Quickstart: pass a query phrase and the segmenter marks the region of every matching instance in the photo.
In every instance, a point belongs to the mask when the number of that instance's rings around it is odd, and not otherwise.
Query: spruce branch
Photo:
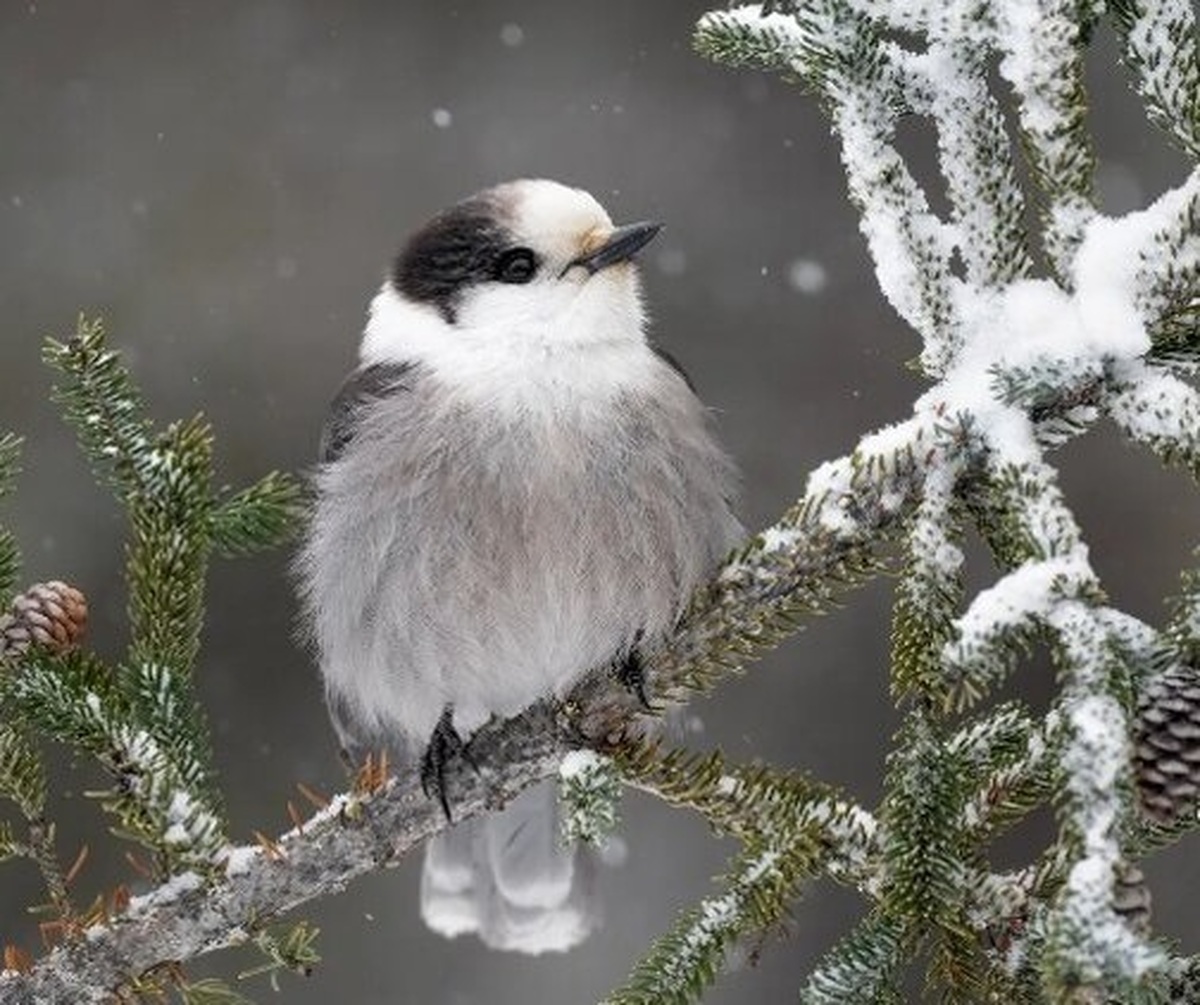
[[[999,103],[987,85],[985,66],[988,52],[985,44],[963,37],[961,17],[987,17],[976,11],[962,11],[954,18],[928,16],[919,23],[929,34],[929,47],[924,53],[898,52],[896,56],[908,80],[907,93],[914,111],[936,121],[939,165],[952,207],[951,222],[958,232],[957,246],[965,264],[966,281],[978,288],[1000,288],[1017,279],[1030,277],[1033,267],[1024,220],[1026,209]]]
[[[826,785],[819,784],[798,774],[778,772],[762,765],[742,766],[728,765],[718,751],[703,755],[683,749],[664,750],[659,743],[628,739],[612,752],[627,785],[654,795],[671,805],[687,808],[699,813],[717,833],[733,835],[749,849],[781,844],[790,836],[820,852],[827,872],[835,878],[855,886],[868,887],[873,883],[879,851],[876,822],[871,814]]]
[[[9,826],[0,835],[0,859],[19,855],[31,859],[38,867],[58,923],[69,928],[76,924],[77,917],[56,847],[56,825],[45,816],[47,782],[42,758],[28,733],[25,723],[8,718],[12,710],[0,699],[0,797],[13,802],[26,821],[26,839],[17,843]],[[35,584],[13,599],[9,612],[0,617],[0,692],[2,696],[4,673],[21,673],[21,661],[31,650],[36,654],[68,653],[76,646],[87,624],[87,603],[81,592],[61,582]]]
[[[894,919],[875,912],[856,927],[852,933],[840,941],[821,961],[801,989],[799,999],[802,1005],[900,1005],[904,1000],[896,984],[896,975],[910,947],[905,926]]]
[[[46,778],[41,758],[27,734],[17,725],[7,722],[0,722],[0,797],[13,802],[27,821],[40,818],[44,810],[46,794]]]
[[[1138,267],[1133,276],[1135,304],[1151,335],[1160,343],[1174,331],[1177,342],[1180,324],[1186,330],[1189,317],[1195,310],[1200,294],[1200,167],[1196,167],[1180,185],[1164,194],[1149,208],[1124,219],[1135,239],[1130,250],[1138,256]]]
[[[222,500],[212,511],[210,517],[210,533],[214,549],[224,557],[237,557],[280,546],[292,538],[303,514],[303,498],[299,483],[291,477],[277,472],[270,472],[254,484]]]
[[[226,850],[224,873],[206,883],[201,876],[187,871],[147,896],[133,899],[127,912],[89,930],[87,939],[58,946],[28,973],[0,973],[0,1002],[45,1005],[110,1001],[112,994],[168,960],[182,962],[223,947],[241,944],[288,911],[312,899],[342,889],[349,881],[387,865],[446,826],[440,807],[424,795],[414,772],[369,795],[339,797],[322,813],[270,843],[271,855],[261,845]],[[579,737],[562,712],[543,702],[513,720],[486,726],[471,741],[480,770],[459,772],[449,779],[451,799],[461,820],[505,801],[530,783],[553,774],[563,755]]]
[[[811,475],[805,497],[730,560],[709,586],[701,589],[674,635],[646,662],[650,696],[667,702],[713,686],[767,646],[805,612],[824,609],[837,591],[879,566],[881,543],[913,514],[929,473],[954,455],[969,484],[988,456],[986,444],[933,405],[908,421],[864,438],[853,453],[823,466]],[[168,958],[184,960],[237,942],[262,924],[315,897],[327,894],[421,843],[444,825],[437,808],[420,794],[417,779],[408,776],[375,796],[336,800],[328,812],[272,842],[273,856],[258,849],[224,851],[228,864],[224,876],[168,885],[110,924],[90,932],[86,945],[61,946],[31,972],[0,979],[0,1001],[98,1001],[104,993]],[[493,807],[535,780],[554,774],[563,755],[588,737],[606,749],[619,749],[630,719],[640,711],[631,697],[603,674],[582,683],[560,710],[543,703],[513,721],[492,724],[471,742],[480,770],[453,777],[449,794],[460,819]],[[28,682],[14,694],[47,730],[111,757],[109,763],[130,785],[172,769],[159,767],[145,773],[130,768],[129,751],[162,750],[128,729],[127,698],[102,663],[79,653],[67,659],[31,661],[13,681]],[[740,906],[762,896],[764,924],[795,895],[795,881],[824,865],[869,893],[879,888],[871,867],[874,829],[860,811],[818,799],[810,803],[812,841],[801,842],[800,859],[784,858],[785,871],[754,871],[764,860],[747,858],[735,870],[730,891]],[[734,928],[720,928],[708,946],[726,946]],[[1014,493],[1027,487],[1022,479],[1013,479]],[[962,793],[960,814],[973,793]]]
[[[167,959],[184,960],[237,943],[270,920],[393,860],[445,826],[439,808],[421,793],[418,779],[407,775],[371,797],[343,797],[312,821],[272,842],[276,853],[268,857],[261,849],[226,849],[226,875],[168,884],[107,925],[89,931],[87,943],[60,946],[30,973],[0,976],[0,1002],[101,1002],[109,991]],[[711,688],[775,639],[769,628],[826,605],[836,589],[857,581],[873,559],[880,532],[898,524],[913,501],[923,463],[937,434],[936,423],[909,422],[896,431],[865,438],[855,453],[814,472],[809,493],[697,594],[687,617],[646,667],[651,698],[676,701],[698,688]],[[44,729],[98,754],[123,783],[109,796],[130,812],[134,833],[161,833],[163,800],[146,796],[167,791],[154,780],[172,777],[169,758],[140,771],[136,755],[163,757],[162,749],[134,728],[106,667],[93,657],[78,653],[68,658],[33,660],[8,681],[11,698]],[[606,672],[585,679],[560,708],[543,702],[512,721],[492,723],[470,740],[478,771],[453,776],[448,793],[458,820],[497,806],[531,783],[556,773],[563,755],[587,738],[608,750],[619,743],[641,707]],[[862,818],[849,810],[833,812],[821,802],[812,804],[828,830],[814,849],[832,857],[841,848],[843,875],[861,878]],[[791,897],[775,884],[779,877],[807,874],[788,852],[780,868],[737,887],[752,899],[774,890],[769,901],[782,907]],[[828,839],[839,820],[848,828],[835,844]],[[132,805],[118,801],[127,788],[138,796]]]
[[[995,5],[998,48],[1004,53],[998,68],[1016,96],[1020,130],[1033,174],[1046,200],[1043,223],[1045,253],[1059,281],[1069,287],[1072,281],[1072,260],[1083,240],[1086,227],[1094,215],[1093,192],[1095,160],[1086,120],[1087,102],[1084,85],[1083,49],[1086,35],[1080,18],[1081,6],[1073,0],[1031,0],[1027,3]]]
[[[966,797],[961,776],[953,771],[943,745],[937,741],[930,718],[918,708],[907,719],[891,762],[882,817],[885,839],[884,853],[887,863],[884,902],[886,913],[893,917],[907,917],[923,924],[949,911],[963,868],[956,851],[958,822],[949,818]],[[922,854],[912,854],[917,847]]]
[[[622,789],[620,775],[611,759],[601,756],[590,750],[581,750],[567,755],[560,765],[558,775],[558,790],[562,840],[566,846],[578,841],[597,847],[602,847],[617,827],[619,802]]]
[[[717,753],[702,756],[683,751],[664,751],[655,743],[627,743],[614,752],[628,784],[651,793],[673,805],[685,806],[701,813],[718,832],[735,835],[743,845],[719,894],[705,898],[697,907],[684,913],[670,932],[658,941],[636,966],[627,983],[605,999],[606,1005],[641,1005],[692,1002],[713,981],[734,942],[761,937],[780,923],[803,881],[823,867],[831,876],[866,883],[874,854],[875,824],[871,816],[828,789],[795,775],[783,775],[763,767],[730,767]]]
[[[815,853],[792,846],[785,851],[769,848],[757,854],[743,854],[731,869],[722,893],[704,899],[697,909],[687,912],[669,933],[660,938],[631,974],[628,983],[605,998],[602,1005],[686,1005],[696,1000],[714,979],[729,947],[740,937],[779,924],[800,880],[813,872]]]
[[[205,580],[211,553],[244,554],[282,542],[300,516],[298,483],[275,472],[242,491],[213,490],[213,435],[200,416],[158,427],[147,415],[141,394],[119,355],[107,346],[102,323],[80,318],[73,338],[46,342],[45,359],[59,374],[54,393],[90,462],[127,510],[130,532],[125,556],[132,643],[123,666],[111,669],[90,655],[55,661],[36,653],[2,684],[6,700],[23,722],[96,757],[115,779],[114,789],[103,795],[103,806],[117,816],[121,833],[152,848],[163,876],[179,869],[209,867],[225,844],[223,815],[213,769],[207,730],[192,678],[203,624]]]
[[[56,827],[45,815],[47,785],[42,758],[23,729],[11,723],[0,722],[0,797],[12,802],[24,817],[26,832],[24,839],[17,842],[10,827],[6,826],[0,837],[0,858],[19,856],[33,860],[41,873],[50,904],[61,922],[69,925],[74,922],[76,914],[56,847]]]
[[[963,566],[961,510],[954,493],[961,474],[958,464],[947,462],[943,468],[928,475],[906,539],[906,561],[896,588],[893,605],[891,690],[894,698],[909,698],[941,689],[940,649],[952,636],[954,618],[963,598]]]
[[[1111,0],[1109,7],[1122,41],[1125,61],[1134,74],[1133,86],[1145,103],[1149,120],[1164,131],[1194,157],[1200,157],[1200,55],[1195,10],[1189,0]]]
[[[1200,479],[1200,395],[1194,387],[1172,374],[1147,366],[1130,366],[1128,370],[1129,381],[1121,391],[1113,395],[1108,402],[1107,413],[1117,427],[1130,439],[1147,446],[1166,463],[1182,466],[1196,479]]]
[[[16,583],[20,567],[20,555],[14,537],[6,527],[0,524],[0,607],[6,607],[11,599],[11,593]],[[10,433],[0,433],[0,500],[11,492],[19,467],[21,439]]]
[[[120,497],[133,497],[143,488],[141,464],[149,451],[150,420],[145,416],[141,396],[116,352],[105,345],[103,324],[99,319],[89,320],[80,315],[74,337],[62,342],[48,339],[44,353],[44,360],[62,374],[63,383],[54,387],[54,398],[63,408],[65,418],[76,431],[85,455],[102,481],[108,483]]]
[[[19,671],[0,682],[0,698],[25,722],[49,736],[95,757],[114,779],[113,788],[99,795],[104,808],[116,816],[122,834],[154,850],[159,856],[164,876],[179,868],[200,868],[210,863],[225,844],[220,814],[187,779],[169,750],[148,731],[121,694],[108,667],[89,654],[75,653],[62,658],[36,653],[27,658]]]
[[[132,629],[131,662],[162,663],[180,674],[190,674],[196,657],[203,618],[203,589],[210,543],[205,529],[212,461],[212,437],[210,428],[200,419],[175,423],[151,440],[151,446],[136,462],[146,477],[146,487],[129,500],[131,538],[127,554],[127,574],[130,598],[129,615]]]
[[[909,102],[902,86],[905,77],[870,21],[842,0],[795,6],[791,14],[765,13],[750,6],[708,13],[699,22],[694,42],[699,53],[727,63],[740,63],[740,53],[772,51],[775,66],[787,66],[822,96],[842,144],[851,198],[861,211],[860,227],[872,252],[881,289],[896,311],[926,340],[921,363],[928,374],[940,377],[961,345],[961,321],[953,293],[956,283],[950,270],[953,247],[950,229],[930,211],[927,198],[893,144],[895,122]]]
[[[1054,708],[1039,722],[1035,722],[1019,704],[1011,703],[1000,706],[983,719],[969,725],[949,739],[947,746],[975,792],[963,805],[961,826],[972,840],[988,839],[1027,816],[1036,806],[1048,803],[1055,791],[1059,750],[1062,740],[1062,716]]]
[[[917,401],[913,414],[811,474],[802,500],[739,551],[695,598],[674,634],[645,660],[650,696],[669,703],[710,689],[886,564],[898,539],[905,555],[893,618],[892,688],[906,712],[876,814],[801,776],[663,749],[636,739],[634,700],[602,673],[587,678],[561,705],[546,700],[508,722],[491,722],[471,741],[478,772],[453,776],[448,794],[460,819],[502,804],[585,745],[610,757],[629,783],[696,812],[743,843],[723,887],[683,917],[612,1001],[692,1001],[712,980],[734,941],[773,929],[810,875],[833,875],[866,895],[867,920],[829,955],[804,989],[804,1001],[892,1001],[901,964],[922,953],[931,985],[965,1000],[1188,1001],[1197,968],[1148,938],[1146,892],[1133,858],[1185,829],[1146,820],[1136,803],[1135,755],[1152,735],[1187,771],[1199,602],[1190,579],[1164,633],[1108,606],[1048,452],[1109,416],[1128,437],[1196,470],[1200,444],[1193,378],[1200,365],[1194,320],[1200,295],[1200,170],[1146,209],[1115,220],[1098,216],[1090,195],[1095,164],[1085,123],[1082,52],[1101,8],[1072,0],[879,4],[860,0],[792,0],[707,14],[697,29],[696,47],[716,59],[780,71],[818,93],[841,140],[850,188],[884,293],[923,339],[922,366],[938,383]],[[0,975],[0,1001],[86,1001],[163,983],[163,964],[255,938],[286,967],[311,959],[306,929],[290,943],[273,943],[265,928],[288,910],[389,862],[446,825],[411,775],[388,783],[381,776],[290,832],[247,849],[227,846],[191,679],[201,624],[200,592],[210,553],[243,554],[282,539],[295,516],[299,493],[280,475],[235,492],[212,490],[212,434],[200,419],[157,429],[144,415],[136,388],[93,324],[83,322],[75,339],[47,350],[85,451],[130,510],[131,656],[114,671],[87,653],[55,657],[32,646],[5,655],[3,699],[19,721],[95,754],[117,778],[110,803],[138,838],[156,848],[173,880],[23,974]],[[1174,0],[1123,0],[1114,6],[1135,84],[1154,118],[1195,155],[1196,17]],[[956,717],[1012,671],[1033,642],[1046,643],[1055,659],[1060,693],[1043,718],[1012,704]],[[1038,804],[1057,806],[1061,833],[1034,864],[1010,874],[989,871],[985,842]],[[1044,208],[1039,236],[1052,275],[1038,278],[1000,101],[986,75],[995,63],[1015,98],[1019,128]],[[933,120],[951,213],[940,220],[894,143],[898,121],[910,113]],[[962,537],[974,523],[1001,569],[996,583],[968,599],[963,589]],[[614,805],[608,762],[589,752],[582,759],[603,765],[576,794],[598,820]],[[21,851],[8,830],[0,848]]]
[[[1180,576],[1180,592],[1170,602],[1170,618],[1163,634],[1169,646],[1169,651],[1157,650],[1153,655],[1158,658],[1152,669],[1160,673],[1177,662],[1187,666],[1200,666],[1200,569],[1193,567],[1183,570]]]

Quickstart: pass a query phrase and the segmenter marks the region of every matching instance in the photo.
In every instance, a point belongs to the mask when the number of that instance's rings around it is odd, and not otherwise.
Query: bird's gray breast
[[[732,466],[711,435],[703,408],[679,376],[664,366],[652,387],[544,410],[491,408],[457,398],[428,374],[406,372],[402,390],[356,403],[353,425],[334,460],[321,468],[313,529],[302,561],[327,687],[362,732],[400,733],[423,744],[445,703],[453,704],[458,728],[472,729],[493,713],[507,716],[622,654],[641,632],[651,639],[670,629],[688,596],[736,541],[740,530],[728,507],[735,486]]]

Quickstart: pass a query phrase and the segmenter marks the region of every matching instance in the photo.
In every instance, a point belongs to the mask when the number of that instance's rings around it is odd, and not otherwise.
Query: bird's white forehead
[[[602,205],[587,191],[545,179],[521,179],[496,187],[494,195],[509,217],[510,225],[517,236],[535,246],[553,245],[567,235],[576,239],[594,231],[606,232],[612,229],[612,221]]]

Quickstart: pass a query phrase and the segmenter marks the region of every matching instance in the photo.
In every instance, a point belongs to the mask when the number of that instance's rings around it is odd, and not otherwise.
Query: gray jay
[[[409,238],[371,305],[357,367],[337,394],[324,434],[313,511],[298,565],[302,599],[320,662],[330,713],[347,750],[389,748],[421,763],[422,779],[443,799],[443,764],[489,716],[512,716],[542,696],[563,694],[589,670],[607,666],[639,688],[639,661],[677,622],[690,595],[742,536],[731,506],[736,478],[733,465],[714,438],[708,412],[673,359],[649,343],[634,256],[660,229],[650,222],[616,227],[592,195],[548,180],[518,180],[485,190],[443,211]],[[483,820],[460,823],[427,845],[421,896],[425,921],[447,935],[475,931],[489,946],[533,952],[571,947],[596,925],[594,863],[587,852],[560,846],[553,787],[543,784]]]

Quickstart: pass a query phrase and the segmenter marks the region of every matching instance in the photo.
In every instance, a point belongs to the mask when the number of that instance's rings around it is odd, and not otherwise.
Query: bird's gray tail
[[[427,843],[421,882],[421,910],[424,921],[433,930],[448,937],[474,932],[491,948],[535,954],[568,950],[583,940],[600,922],[596,853],[589,847],[564,847],[560,834],[555,785],[546,781],[527,790],[502,811],[462,822]]]

